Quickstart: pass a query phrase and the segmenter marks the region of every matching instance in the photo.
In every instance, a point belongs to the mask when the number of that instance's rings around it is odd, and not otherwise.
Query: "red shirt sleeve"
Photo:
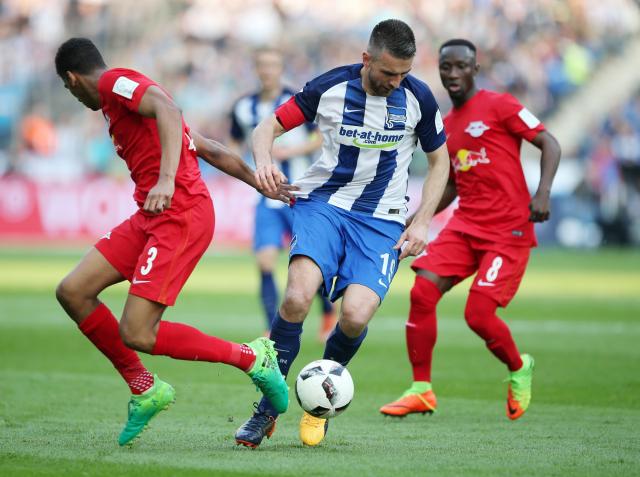
[[[538,133],[545,130],[544,124],[515,98],[512,95],[504,93],[499,100],[498,115],[501,121],[509,132],[530,142],[535,138]]]
[[[275,112],[276,118],[287,132],[288,131],[306,122],[304,114],[296,102],[295,97],[291,97],[289,100],[278,107]]]
[[[103,101],[120,104],[131,111],[137,113],[139,106],[141,100],[149,86],[156,85],[153,81],[141,74],[131,70],[115,69],[106,71],[101,77],[98,86],[99,92]]]

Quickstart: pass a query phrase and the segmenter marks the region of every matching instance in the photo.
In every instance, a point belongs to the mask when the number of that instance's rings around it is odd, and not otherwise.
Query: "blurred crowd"
[[[182,107],[189,125],[209,136],[224,141],[228,136],[228,115],[234,99],[256,87],[251,52],[260,45],[276,45],[285,52],[287,84],[299,89],[306,80],[335,66],[359,61],[372,27],[382,19],[394,17],[407,21],[415,31],[419,49],[412,73],[430,83],[445,111],[449,104],[437,76],[437,47],[450,37],[467,37],[479,46],[482,70],[479,82],[484,87],[511,92],[542,118],[552,112],[557,104],[586,82],[599,63],[622,49],[628,39],[639,32],[639,8],[633,0],[441,0],[318,0],[181,0],[160,2],[153,0],[0,0],[0,174],[17,173],[39,180],[72,180],[88,174],[126,175],[122,161],[116,161],[101,115],[88,113],[66,93],[52,65],[57,45],[70,36],[89,36],[99,45],[109,66],[133,67],[161,83]],[[612,145],[624,141],[611,138],[611,148],[629,149],[629,144]],[[625,126],[612,121],[611,127],[624,131]]]
[[[610,113],[584,140],[579,156],[584,158],[587,170],[586,193],[596,198],[598,204],[597,219],[608,243],[640,243],[640,89],[623,105]]]

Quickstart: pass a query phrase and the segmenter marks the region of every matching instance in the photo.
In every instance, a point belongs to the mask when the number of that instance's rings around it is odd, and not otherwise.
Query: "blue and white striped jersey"
[[[259,92],[243,96],[237,100],[231,112],[231,137],[238,142],[250,142],[252,132],[261,120],[273,113],[277,107],[289,100],[296,93],[292,90],[285,87],[275,101],[261,101]],[[281,169],[291,182],[301,177],[312,161],[309,156],[296,156],[279,163]],[[297,128],[284,134],[276,140],[276,145],[287,146],[296,146],[309,141],[309,134],[317,128],[311,123],[306,123],[305,127]],[[276,201],[280,206],[282,202]]]
[[[336,68],[307,83],[301,92],[295,94],[295,101],[307,120],[316,122],[323,137],[322,154],[295,184],[300,187],[299,197],[324,201],[343,209],[369,214],[375,217],[404,223],[407,210],[407,200],[408,168],[419,139],[424,152],[432,152],[444,144],[446,139],[441,115],[433,94],[425,83],[409,74],[388,97],[367,95],[362,86],[360,72],[363,64],[355,64]]]

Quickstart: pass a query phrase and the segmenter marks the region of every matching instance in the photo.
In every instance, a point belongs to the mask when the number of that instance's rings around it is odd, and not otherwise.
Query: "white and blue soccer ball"
[[[335,417],[343,412],[350,404],[354,395],[354,386],[352,378],[348,370],[341,364],[331,360],[315,360],[308,364],[300,371],[295,384],[295,392],[298,403],[305,411],[314,416],[325,419]]]

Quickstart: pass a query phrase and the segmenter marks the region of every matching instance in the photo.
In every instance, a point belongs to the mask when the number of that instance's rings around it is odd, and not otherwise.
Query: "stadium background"
[[[605,244],[638,245],[640,241],[640,101],[636,63],[640,17],[637,4],[629,0],[520,1],[460,0],[445,2],[395,1],[301,2],[293,0],[224,2],[215,0],[162,2],[140,0],[131,8],[128,1],[6,0],[0,4],[0,241],[34,239],[51,241],[88,240],[103,233],[133,209],[126,168],[115,154],[100,114],[91,114],[66,95],[51,63],[57,44],[71,35],[92,37],[103,51],[108,64],[138,69],[160,82],[172,93],[192,128],[223,142],[228,138],[230,109],[235,99],[257,86],[252,66],[252,50],[261,45],[277,45],[285,52],[287,84],[297,89],[314,76],[334,66],[358,61],[372,26],[382,18],[397,17],[407,20],[414,28],[419,46],[413,73],[430,83],[444,111],[451,105],[437,77],[437,45],[454,35],[471,38],[480,49],[481,74],[478,82],[484,87],[511,92],[545,121],[564,146],[562,166],[553,191],[554,199],[552,221],[537,228],[542,242],[593,248]],[[202,169],[214,193],[217,209],[216,243],[243,246],[250,240],[254,194],[205,165]],[[537,153],[525,148],[527,178],[533,188],[537,182]],[[425,158],[418,153],[411,170],[418,179],[425,174]],[[413,185],[411,194],[414,207],[419,186]],[[585,109],[584,94],[588,95],[590,109]]]
[[[272,0],[109,1],[103,0],[0,0],[0,475],[300,475],[424,475],[640,475],[640,379],[639,323],[640,305],[640,8],[633,0],[426,0]],[[382,422],[376,409],[398,395],[410,378],[403,336],[412,276],[405,260],[358,356],[349,367],[356,382],[356,398],[350,410],[334,422],[326,442],[312,452],[299,446],[296,433],[297,406],[281,418],[276,436],[255,453],[232,452],[234,429],[249,415],[255,395],[240,374],[226,367],[184,363],[144,356],[144,362],[179,388],[179,402],[130,453],[113,444],[125,412],[126,391],[108,363],[81,337],[55,301],[52,290],[92,242],[133,211],[132,188],[124,163],[115,155],[102,115],[86,110],[65,91],[52,66],[57,44],[71,36],[89,36],[99,45],[109,65],[135,68],[155,79],[174,95],[191,127],[223,142],[228,138],[228,113],[235,99],[256,87],[251,51],[263,44],[277,45],[285,52],[287,85],[298,88],[315,75],[334,66],[358,61],[373,24],[390,17],[405,19],[414,29],[419,46],[413,74],[429,82],[444,112],[451,106],[437,76],[437,46],[450,37],[468,37],[480,47],[481,86],[513,93],[546,123],[563,145],[563,157],[552,195],[552,221],[536,226],[542,246],[535,250],[520,292],[504,315],[522,346],[537,358],[533,405],[524,420],[509,424],[504,416],[504,371],[463,323],[466,284],[458,286],[439,307],[440,328],[433,373],[441,411],[437,417]],[[228,339],[245,340],[262,332],[257,273],[248,249],[255,193],[204,165],[202,171],[213,193],[217,214],[216,234],[209,254],[197,268],[168,319],[187,322]],[[292,374],[321,353],[314,306]],[[536,187],[539,167],[537,151],[525,147],[523,164],[531,186]],[[120,284],[101,297],[118,314],[128,289]],[[413,164],[413,197],[426,171],[424,156],[417,154]],[[432,235],[446,222],[446,214],[437,218]],[[279,285],[284,284],[285,259],[279,265]]]

